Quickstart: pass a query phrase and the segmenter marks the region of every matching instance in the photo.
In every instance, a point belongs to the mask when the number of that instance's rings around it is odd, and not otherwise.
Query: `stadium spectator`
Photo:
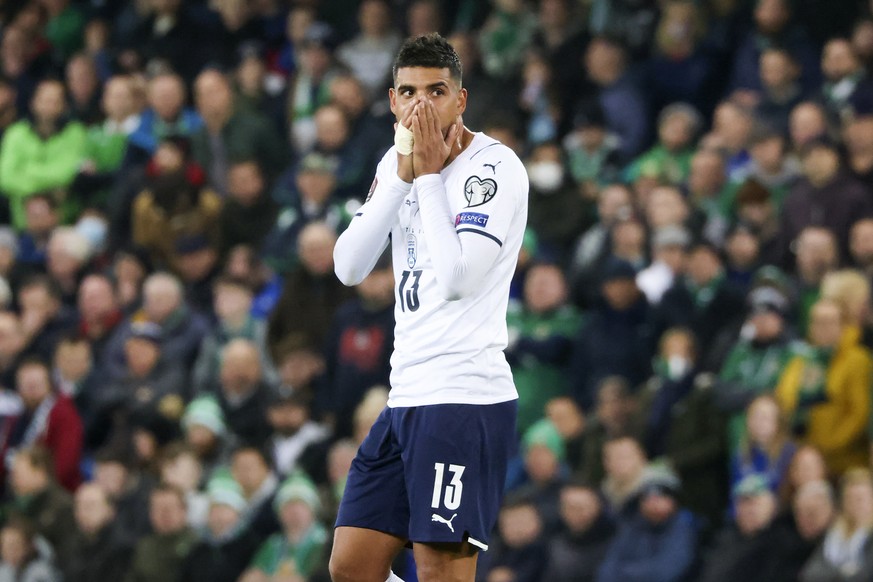
[[[159,582],[173,579],[180,573],[182,564],[195,545],[197,538],[196,533],[186,525],[186,505],[183,492],[169,485],[159,485],[149,494],[148,513],[153,533],[147,535],[137,542],[125,582]]]
[[[542,520],[534,503],[522,497],[506,500],[501,508],[498,518],[497,528],[500,543],[494,548],[485,578],[486,582],[504,582],[508,580],[514,580],[518,582],[535,582],[540,579],[547,557]]]
[[[794,496],[791,515],[778,521],[776,525],[776,539],[765,571],[769,573],[769,580],[776,582],[793,582],[799,579],[801,569],[822,541],[835,516],[835,511],[833,489],[827,481],[812,481],[801,487]]]
[[[278,213],[278,207],[267,192],[267,182],[260,164],[255,157],[230,163],[227,180],[227,196],[218,219],[219,225],[220,256],[225,257],[232,247],[243,244],[258,248],[275,223]]]
[[[601,491],[605,498],[609,512],[614,516],[630,515],[635,510],[634,503],[636,497],[639,493],[647,473],[647,460],[644,449],[639,441],[629,436],[616,436],[603,443],[602,451],[604,474],[604,478],[601,483]]]
[[[213,393],[218,399],[230,432],[244,442],[260,443],[264,441],[271,431],[266,421],[267,408],[271,387],[265,382],[260,364],[261,357],[257,346],[249,340],[239,338],[229,341],[222,351],[219,384],[213,388]]]
[[[694,565],[698,536],[698,527],[693,516],[678,503],[680,485],[677,477],[666,467],[651,472],[642,482],[639,497],[639,512],[620,524],[618,532],[611,543],[595,579],[599,582],[610,582],[636,578],[641,580],[654,579],[677,582],[690,574]]]
[[[853,466],[865,465],[868,460],[867,427],[870,410],[870,390],[871,360],[868,351],[857,344],[852,333],[847,328],[846,314],[834,300],[821,299],[812,306],[810,317],[809,343],[806,349],[794,356],[783,371],[776,389],[776,395],[789,420],[790,429],[803,443],[814,445],[822,451],[829,473],[839,475]]]
[[[69,397],[58,393],[52,383],[50,369],[45,362],[38,360],[25,360],[18,368],[16,379],[16,389],[23,405],[23,411],[13,427],[8,441],[10,458],[14,458],[29,447],[38,446],[45,447],[50,455],[53,468],[54,481],[69,491],[75,491],[81,480],[79,465],[82,459],[83,433],[82,421]]]
[[[257,159],[263,167],[267,177],[275,177],[285,164],[286,150],[276,131],[260,113],[255,113],[236,107],[230,80],[217,70],[206,70],[198,76],[194,86],[197,110],[204,122],[203,127],[191,135],[193,157],[207,173],[209,185],[224,198],[228,192],[228,172],[233,162],[248,159]]]
[[[799,579],[804,582],[816,582],[829,579],[862,580],[869,577],[873,571],[873,544],[870,537],[870,525],[873,520],[873,483],[868,469],[852,469],[843,476],[840,487],[841,493],[840,512],[834,523],[828,530],[823,541],[801,571]]]
[[[190,527],[196,530],[201,530],[206,527],[210,503],[204,489],[210,477],[204,474],[203,467],[193,447],[189,447],[186,443],[175,442],[168,445],[162,450],[159,468],[160,482],[175,487],[184,493],[187,507],[187,521]]]
[[[50,544],[50,548],[58,555],[64,555],[75,532],[75,525],[70,494],[56,483],[54,477],[55,471],[50,451],[39,445],[19,449],[11,465],[9,482],[12,495],[5,506],[7,518],[23,518],[33,523],[38,533]]]
[[[66,189],[71,183],[85,154],[86,132],[81,122],[67,120],[64,87],[60,81],[44,80],[37,87],[30,105],[31,117],[18,121],[7,129],[0,144],[0,190],[9,200],[12,216],[12,224],[19,230],[25,227],[24,202],[28,197],[41,192],[58,189]]]
[[[231,460],[231,473],[235,481],[240,485],[245,502],[245,506],[241,514],[241,521],[260,543],[270,535],[280,530],[273,508],[273,502],[280,484],[279,479],[273,470],[270,460],[267,455],[260,447],[244,445],[234,451]]]
[[[24,582],[58,582],[62,579],[50,557],[50,551],[39,545],[40,540],[32,525],[26,520],[10,520],[5,523],[0,532],[0,581],[7,582],[19,581]]]
[[[74,498],[74,514],[77,528],[69,545],[69,555],[59,556],[58,563],[62,568],[65,582],[86,582],[99,579],[114,580],[122,580],[127,571],[133,548],[113,536],[112,522],[115,517],[115,507],[105,491],[94,483],[85,483],[76,490]]]
[[[252,531],[242,526],[241,517],[245,507],[245,501],[240,485],[228,475],[218,475],[213,477],[207,485],[207,493],[210,502],[207,526],[184,560],[178,574],[181,579],[196,582],[235,582],[245,569],[257,548],[258,542]]]
[[[562,270],[557,265],[544,263],[531,266],[525,275],[524,302],[512,302],[507,315],[507,325],[513,338],[505,353],[513,371],[513,376],[519,395],[519,412],[517,423],[519,434],[523,434],[531,425],[543,416],[546,403],[553,398],[569,395],[569,383],[565,373],[573,341],[581,322],[581,317],[575,308],[566,304],[567,289]]]
[[[192,449],[202,467],[201,471],[202,475],[198,485],[203,485],[221,467],[229,462],[231,453],[236,443],[235,435],[230,434],[223,411],[217,399],[210,395],[201,395],[189,402],[181,419],[184,443]]]
[[[383,0],[365,0],[360,3],[357,17],[360,33],[338,47],[336,53],[337,59],[347,67],[361,81],[370,97],[377,97],[390,83],[391,66],[402,39],[392,21],[391,8],[389,3]]]
[[[267,410],[267,418],[272,432],[267,442],[270,452],[272,464],[280,476],[287,477],[304,468],[310,462],[313,449],[320,450],[330,436],[329,430],[323,425],[315,421],[312,417],[310,402],[306,395],[299,392],[291,391],[283,387],[272,397]]]
[[[316,396],[318,409],[332,416],[334,436],[349,436],[352,430],[351,421],[352,413],[372,385],[387,384],[389,379],[391,348],[394,342],[394,277],[389,254],[385,253],[371,272],[356,288],[357,296],[340,306],[333,319],[325,348],[324,377],[323,387]],[[287,384],[294,387],[294,380]]]

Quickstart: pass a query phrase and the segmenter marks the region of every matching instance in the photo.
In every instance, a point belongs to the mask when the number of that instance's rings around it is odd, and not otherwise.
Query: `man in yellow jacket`
[[[834,476],[838,476],[851,466],[867,466],[869,451],[867,432],[870,409],[870,390],[873,361],[865,348],[858,343],[856,334],[847,324],[845,314],[837,303],[827,298],[815,303],[811,309],[808,345],[790,360],[780,378],[776,391],[777,398],[790,421],[792,430],[801,442],[815,446],[823,452],[829,472]]]

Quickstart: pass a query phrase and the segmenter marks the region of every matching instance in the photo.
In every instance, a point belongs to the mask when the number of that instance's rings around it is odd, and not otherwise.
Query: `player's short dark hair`
[[[462,77],[462,66],[459,56],[447,40],[438,33],[435,32],[407,39],[402,45],[394,62],[392,72],[394,80],[396,81],[398,70],[405,67],[448,68],[451,76],[460,86]]]

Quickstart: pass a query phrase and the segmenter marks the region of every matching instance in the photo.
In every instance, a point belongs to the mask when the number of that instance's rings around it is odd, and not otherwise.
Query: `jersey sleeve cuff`
[[[438,174],[427,174],[422,176],[415,178],[414,183],[420,195],[428,196],[443,191],[444,187],[442,177]]]

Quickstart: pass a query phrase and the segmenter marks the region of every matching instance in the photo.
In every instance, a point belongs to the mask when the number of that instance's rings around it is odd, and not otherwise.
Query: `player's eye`
[[[445,94],[444,90],[442,89],[434,89],[433,91],[433,95],[437,96],[441,96]]]

